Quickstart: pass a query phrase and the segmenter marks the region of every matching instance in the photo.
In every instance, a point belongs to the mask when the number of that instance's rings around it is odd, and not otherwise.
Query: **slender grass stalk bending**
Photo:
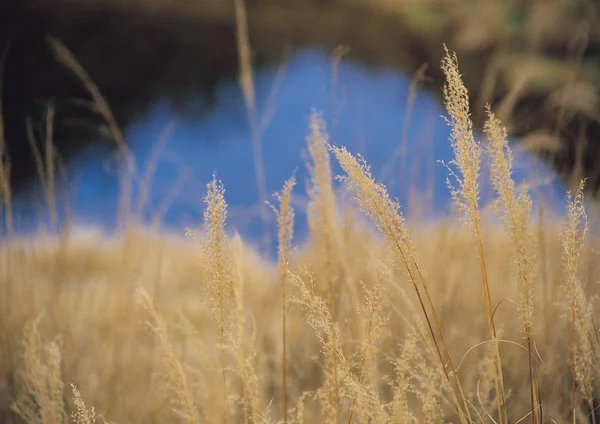
[[[111,136],[117,147],[120,154],[125,161],[126,169],[121,178],[121,194],[117,221],[119,225],[124,226],[128,220],[129,213],[131,212],[131,197],[133,189],[133,182],[137,172],[134,159],[129,150],[123,133],[117,122],[107,101],[97,86],[81,64],[75,57],[71,51],[58,39],[50,35],[46,35],[46,41],[53,54],[60,63],[75,74],[80,81],[90,94],[94,102],[92,110],[100,115],[105,121]]]
[[[478,202],[479,198],[478,180],[480,169],[481,146],[474,138],[470,116],[468,92],[462,81],[458,66],[458,60],[455,54],[450,54],[445,46],[446,55],[442,62],[442,69],[446,76],[446,84],[443,91],[444,103],[450,117],[447,122],[451,128],[451,145],[456,158],[447,165],[448,170],[458,183],[458,188],[454,187],[448,178],[447,182],[461,218],[477,242],[484,297],[484,302],[489,334],[492,340],[497,339],[496,330],[493,318],[493,309],[484,252]],[[501,424],[508,424],[501,360],[497,343],[495,343],[495,376],[498,416]],[[452,165],[456,166],[458,174],[453,171]]]
[[[200,423],[200,417],[197,409],[194,403],[193,396],[185,373],[182,364],[175,353],[175,349],[169,337],[166,324],[163,318],[156,308],[149,294],[143,288],[138,287],[136,291],[137,302],[145,309],[149,317],[145,323],[147,328],[157,337],[160,347],[163,352],[162,359],[167,372],[167,376],[173,392],[172,402],[173,408],[173,412],[190,424],[196,424]]]
[[[532,424],[539,422],[538,409],[535,399],[536,395],[533,366],[532,337],[534,323],[533,312],[533,284],[538,265],[536,233],[530,224],[532,211],[532,203],[525,186],[517,193],[512,176],[512,153],[508,144],[506,131],[488,106],[486,110],[488,117],[484,130],[489,140],[488,150],[492,159],[491,170],[492,183],[499,195],[503,207],[500,216],[511,245],[512,269],[519,286],[519,296],[518,309],[527,343],[531,412],[531,420]]]
[[[421,271],[416,253],[409,235],[405,227],[403,217],[398,213],[399,205],[390,199],[384,186],[376,183],[371,176],[368,165],[362,159],[358,160],[349,153],[345,148],[332,146],[331,148],[346,175],[340,178],[349,184],[350,189],[354,192],[358,204],[385,237],[387,243],[404,265],[415,290],[431,336],[456,409],[463,424],[472,421],[467,401],[442,330],[442,326],[429,293],[424,275]],[[430,308],[434,316],[437,329],[442,339],[446,355],[452,368],[453,374],[463,405],[461,406],[451,383],[433,326],[422,296],[419,284],[423,287]],[[416,274],[414,269],[416,265]]]

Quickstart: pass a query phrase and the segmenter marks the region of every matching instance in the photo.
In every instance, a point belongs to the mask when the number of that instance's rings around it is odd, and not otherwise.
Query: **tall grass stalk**
[[[267,419],[261,419],[260,404],[260,396],[258,384],[258,379],[255,367],[255,361],[257,356],[256,341],[256,328],[254,328],[248,341],[246,335],[246,310],[244,302],[244,275],[243,268],[244,246],[240,236],[236,233],[231,242],[232,258],[232,266],[235,272],[233,277],[234,283],[233,287],[235,302],[235,326],[236,332],[232,341],[233,349],[233,354],[236,361],[237,372],[241,378],[242,389],[242,399],[244,424],[248,424],[251,416],[253,423],[267,423]]]
[[[4,114],[4,106],[2,101],[4,98],[4,76],[6,60],[10,46],[8,43],[3,50],[0,59],[0,219],[4,218],[4,232],[6,236],[5,265],[8,271],[8,275],[12,275],[12,243],[13,221],[11,180],[11,166],[8,149],[5,143]],[[12,291],[10,283],[0,289],[0,295],[4,299],[0,300],[3,311],[9,311],[11,307]]]
[[[54,132],[55,106],[53,101],[49,101],[46,109],[45,124],[45,132],[39,137],[42,138],[43,152],[39,148],[32,122],[30,118],[27,118],[25,124],[27,141],[31,150],[40,184],[44,195],[49,216],[50,233],[56,233],[58,230],[58,214],[56,206],[57,190],[56,178],[59,173],[65,173],[65,167],[60,165],[59,156],[53,140]],[[66,183],[66,178],[63,178],[64,182]]]
[[[332,177],[329,154],[327,149],[328,141],[324,122],[322,118],[317,112],[313,110],[310,120],[311,133],[307,138],[308,149],[310,154],[311,162],[307,164],[311,178],[311,183],[308,189],[310,200],[308,211],[308,215],[311,238],[323,267],[323,274],[320,276],[327,286],[327,302],[335,321],[337,312],[337,301],[339,294],[338,278],[335,274],[335,259],[337,255],[335,249],[340,247],[339,228],[337,221],[336,199],[332,184]]]
[[[138,303],[148,313],[148,318],[145,323],[147,328],[153,333],[158,340],[162,353],[162,357],[169,383],[173,392],[172,396],[173,412],[190,424],[196,424],[201,422],[199,414],[193,399],[193,395],[188,383],[187,378],[182,365],[175,352],[175,349],[169,337],[167,326],[163,318],[155,306],[153,301],[147,291],[143,287],[138,287],[136,291],[136,298]]]
[[[335,134],[340,113],[339,108],[337,94],[338,96],[339,70],[339,66],[343,57],[351,50],[348,47],[341,45],[335,48],[332,55],[331,69],[332,73],[331,96],[331,120],[330,137],[333,141],[335,138]]]
[[[447,181],[461,218],[477,242],[484,297],[484,302],[489,334],[492,340],[496,340],[497,336],[493,316],[493,308],[484,251],[478,202],[479,198],[478,180],[480,171],[481,146],[474,138],[470,116],[468,92],[462,81],[458,66],[458,60],[455,53],[451,55],[444,45],[446,54],[442,62],[442,69],[446,76],[446,83],[443,91],[444,103],[450,118],[448,122],[451,128],[451,145],[454,151],[455,157],[447,166],[450,173],[457,181],[458,187],[453,186],[448,177]],[[496,341],[495,345],[495,378],[498,416],[501,424],[508,423],[507,418],[505,395],[502,368],[498,345]],[[454,165],[457,169],[457,173],[450,167]]]
[[[356,381],[357,389],[353,397],[347,424],[351,423],[357,404],[364,407],[359,409],[372,413],[371,415],[379,416],[386,415],[375,404],[381,404],[376,395],[376,390],[371,385],[372,373],[375,361],[374,358],[378,344],[382,335],[382,330],[387,321],[383,309],[384,303],[382,298],[383,286],[383,276],[380,272],[376,278],[373,287],[368,287],[363,281],[361,284],[364,292],[363,303],[359,308],[360,318],[361,339],[359,356],[358,373],[358,377]],[[384,422],[380,420],[376,422]]]
[[[11,168],[9,154],[5,141],[4,116],[4,106],[2,102],[4,90],[4,76],[6,60],[10,46],[8,44],[3,50],[0,59],[0,195],[5,218],[5,231],[9,244],[12,237],[13,223],[12,207],[11,202],[12,197],[10,180]]]
[[[533,367],[532,336],[534,323],[533,308],[533,284],[538,266],[536,233],[530,224],[532,212],[532,202],[525,186],[518,193],[512,178],[512,153],[508,144],[506,130],[487,105],[486,111],[488,118],[483,128],[489,140],[488,150],[492,159],[491,170],[492,183],[499,195],[503,207],[500,216],[511,245],[512,269],[519,286],[519,295],[518,310],[520,315],[527,344],[531,410],[531,418],[532,424],[539,422],[538,409],[535,399],[536,392]]]
[[[245,0],[234,0],[235,10],[237,45],[239,65],[239,84],[242,90],[246,106],[248,117],[248,124],[250,128],[255,174],[260,204],[260,215],[263,225],[263,241],[264,247],[266,252],[270,245],[270,236],[268,222],[268,212],[266,208],[267,194],[265,170],[261,147],[260,123],[258,119],[257,112],[250,42],[249,37],[247,15]]]
[[[462,423],[471,422],[470,410],[444,335],[441,323],[428,289],[427,283],[411,239],[405,227],[404,219],[399,212],[399,205],[390,199],[384,186],[376,183],[372,177],[368,166],[362,158],[358,160],[343,147],[332,146],[331,148],[346,175],[339,178],[347,183],[353,192],[359,205],[384,236],[389,247],[395,253],[396,257],[404,266],[417,296],[442,368],[455,407]],[[432,314],[451,368],[458,392],[462,402],[462,407],[459,401],[450,379],[433,326],[432,321],[419,286],[421,286]]]
[[[395,375],[394,384],[393,388],[394,392],[391,404],[391,412],[398,424],[414,424],[418,422],[411,409],[408,394],[412,386],[411,371],[411,366],[410,361],[417,353],[417,342],[415,333],[410,333],[400,345],[400,351],[398,355],[391,360]]]
[[[287,292],[286,288],[289,275],[289,266],[291,255],[294,220],[294,210],[291,205],[292,201],[292,191],[296,182],[293,176],[284,185],[282,192],[278,197],[279,203],[279,209],[274,208],[277,216],[279,230],[278,235],[278,267],[280,275],[281,297],[282,329],[282,355],[281,359],[282,379],[282,413],[284,424],[287,424],[287,336],[286,332],[287,300]]]
[[[47,181],[47,189],[45,193],[49,213],[50,223],[50,231],[53,233],[57,231],[58,227],[58,220],[56,208],[56,181],[55,160],[56,154],[53,142],[55,109],[53,102],[50,101],[47,108],[46,119],[45,150],[45,165]]]
[[[251,410],[253,413],[256,409],[252,407],[250,399],[252,395],[250,393],[251,387],[249,387],[250,377],[247,372],[249,363],[252,359],[246,357],[245,348],[245,316],[243,302],[244,302],[243,295],[243,275],[241,271],[241,263],[243,252],[243,245],[240,237],[236,234],[234,239],[232,245],[234,251],[236,271],[234,294],[236,305],[236,324],[237,330],[236,339],[234,342],[234,353],[237,363],[238,372],[242,380],[242,392],[241,396],[243,413],[243,420],[244,424],[248,424]]]
[[[298,289],[300,296],[290,299],[304,309],[307,322],[314,331],[321,345],[321,350],[327,363],[323,366],[324,380],[321,386],[317,391],[317,396],[320,400],[321,420],[324,424],[338,424],[340,413],[340,394],[342,390],[341,381],[350,374],[349,367],[342,349],[339,325],[334,321],[326,301],[315,293],[315,281],[314,276],[310,275],[310,287],[296,274],[291,274],[292,284]]]
[[[427,78],[426,73],[428,65],[423,63],[412,75],[406,102],[406,112],[402,123],[403,129],[400,144],[383,167],[378,177],[379,181],[387,181],[392,171],[400,177],[397,178],[406,178],[406,158],[408,138],[412,115],[414,110],[414,106],[420,91]],[[399,158],[400,168],[396,171],[394,168]]]
[[[10,181],[11,175],[11,163],[5,147],[3,136],[0,133],[0,194],[2,201],[2,208],[5,221],[4,228],[5,233],[9,242],[12,238],[13,224],[12,201],[12,190]],[[1,124],[0,125],[0,131],[2,131]],[[2,119],[0,116],[0,122]]]
[[[341,246],[335,194],[333,189],[327,135],[323,118],[313,109],[310,120],[310,134],[307,138],[307,144],[311,160],[307,165],[311,178],[311,182],[308,188],[308,193],[310,200],[307,213],[312,243],[319,263],[319,271],[317,275],[319,282],[326,285],[327,295],[327,303],[331,317],[331,324],[335,325],[337,321],[340,293],[338,268],[341,263],[339,259]],[[329,403],[334,406],[336,415],[335,422],[339,422],[339,406],[341,401],[339,367],[335,362],[339,357],[334,354],[328,364],[331,372],[327,375],[333,380],[327,387],[332,390],[328,392],[330,396]],[[339,337],[339,332],[333,329],[329,331],[331,337]],[[339,341],[333,339],[332,344],[336,346]]]
[[[202,257],[205,261],[204,266],[208,273],[208,286],[209,306],[217,326],[220,343],[220,349],[223,408],[223,419],[226,424],[228,420],[228,406],[229,400],[226,373],[226,349],[228,310],[233,294],[233,288],[227,240],[224,228],[227,214],[227,206],[224,196],[224,187],[214,176],[212,182],[207,185],[207,193],[204,199],[206,206],[204,217],[204,229],[206,240],[205,253]]]
[[[567,218],[563,224],[561,231],[561,238],[564,266],[564,284],[568,296],[571,333],[571,398],[572,420],[576,423],[576,400],[578,386],[592,412],[591,417],[594,424],[596,424],[592,382],[593,354],[592,340],[596,337],[592,321],[593,314],[590,303],[586,297],[583,284],[579,277],[580,259],[588,228],[587,216],[585,208],[583,192],[586,180],[582,180],[573,199],[570,192],[567,214]]]
[[[104,119],[110,135],[116,145],[121,158],[125,161],[126,168],[121,177],[121,193],[117,221],[123,229],[128,220],[131,209],[131,203],[133,187],[133,183],[136,173],[135,162],[127,146],[124,135],[113,114],[108,102],[102,94],[100,90],[81,64],[75,57],[65,44],[58,39],[50,35],[46,35],[46,41],[57,61],[74,73],[91,96],[94,103],[93,111],[97,113]]]

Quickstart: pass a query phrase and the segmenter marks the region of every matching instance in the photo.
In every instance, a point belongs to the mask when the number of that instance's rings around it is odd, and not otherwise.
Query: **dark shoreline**
[[[202,95],[202,111],[209,111],[214,100],[212,94],[219,80],[236,78],[238,64],[233,3],[217,0],[168,2],[155,0],[149,4],[138,1],[101,0],[92,5],[74,0],[8,0],[0,5],[0,47],[6,55],[2,77],[2,106],[5,138],[11,161],[13,190],[17,190],[37,175],[27,136],[26,118],[30,117],[38,140],[44,140],[48,101],[52,99],[55,110],[53,134],[60,154],[66,160],[93,139],[102,139],[102,119],[80,100],[90,101],[89,93],[72,72],[56,61],[46,43],[46,36],[51,35],[64,43],[83,66],[108,101],[119,125],[125,129],[144,113],[153,100],[166,96],[184,109],[188,101]],[[582,165],[582,174],[591,178],[590,187],[600,188],[600,111],[598,104],[600,81],[600,22],[596,9],[581,15],[591,25],[585,34],[587,43],[580,54],[579,73],[571,51],[572,40],[554,40],[536,46],[519,32],[469,45],[460,37],[468,18],[468,9],[460,11],[461,2],[452,0],[456,13],[446,5],[421,12],[437,16],[435,24],[417,21],[405,10],[395,14],[371,3],[340,0],[312,0],[284,2],[280,0],[247,0],[250,37],[256,67],[278,63],[288,50],[313,44],[331,51],[341,43],[351,48],[349,56],[371,66],[388,66],[411,74],[425,62],[429,79],[425,87],[440,96],[443,77],[440,66],[444,42],[457,53],[475,107],[473,116],[476,126],[482,125],[481,105],[491,100],[514,135],[521,136],[536,131],[559,137],[563,150],[540,149],[539,154],[551,161],[559,173],[568,175]],[[556,108],[556,92],[574,83],[588,92],[589,104],[573,110]],[[531,58],[539,58],[541,74],[531,77],[540,87],[518,93],[513,75],[522,73]],[[490,90],[484,85],[491,75],[497,76]],[[532,13],[515,9],[510,13],[522,13],[527,20]],[[549,73],[551,82],[546,86],[542,77]],[[594,3],[580,0],[582,7]]]

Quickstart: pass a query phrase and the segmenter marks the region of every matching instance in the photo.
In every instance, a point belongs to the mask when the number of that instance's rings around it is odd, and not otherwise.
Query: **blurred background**
[[[519,0],[249,0],[242,2],[214,0],[79,1],[67,0],[3,0],[0,4],[2,151],[2,196],[11,200],[13,228],[20,232],[57,229],[68,223],[91,225],[107,230],[116,229],[124,210],[134,219],[179,231],[201,224],[205,186],[214,174],[225,184],[231,226],[269,251],[273,249],[274,216],[265,204],[292,174],[298,179],[294,202],[300,216],[306,203],[306,137],[310,134],[309,119],[313,110],[323,115],[331,141],[367,158],[374,176],[398,198],[405,214],[421,219],[439,218],[451,211],[444,164],[453,158],[441,99],[443,76],[440,66],[444,44],[456,53],[471,97],[474,126],[481,128],[485,103],[490,103],[513,137],[518,181],[530,184],[537,207],[560,210],[567,189],[588,176],[590,193],[600,188],[600,21],[597,2],[590,0],[523,1]],[[302,240],[307,220],[299,217],[295,234]],[[242,84],[239,75],[250,76],[247,65],[251,63],[251,84]],[[482,203],[486,202],[486,178],[484,174]],[[240,3],[247,13],[240,17]]]

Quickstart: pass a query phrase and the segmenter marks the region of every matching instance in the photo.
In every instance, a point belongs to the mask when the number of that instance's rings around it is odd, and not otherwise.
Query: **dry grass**
[[[376,423],[442,423],[595,422],[599,346],[593,296],[598,294],[597,258],[589,240],[583,194],[578,190],[564,225],[547,220],[536,229],[527,191],[518,191],[511,177],[511,154],[502,125],[488,107],[489,149],[484,150],[472,133],[467,98],[455,56],[447,53],[443,65],[448,81],[445,97],[453,131],[455,195],[464,226],[451,219],[430,224],[406,221],[384,187],[372,178],[367,164],[342,147],[329,145],[323,120],[314,112],[307,142],[310,154],[310,239],[304,247],[293,248],[292,178],[284,187],[275,210],[279,228],[279,264],[268,263],[226,228],[226,191],[215,177],[207,186],[204,231],[193,235],[197,243],[166,234],[157,234],[134,227],[115,239],[74,230],[68,239],[11,239],[0,248],[0,287],[4,306],[0,311],[0,404],[3,422],[93,423],[100,412],[113,422]],[[492,179],[498,192],[501,227],[482,220],[478,189],[480,154],[492,156]],[[344,171],[342,178],[356,203],[339,204],[330,168],[331,152]],[[544,274],[544,297],[539,295]],[[544,255],[537,254],[542,242]]]
[[[281,367],[282,373],[282,413],[284,423],[287,423],[287,339],[287,327],[286,323],[287,313],[287,288],[292,245],[294,220],[294,211],[291,205],[292,195],[292,191],[296,181],[293,176],[285,183],[282,194],[278,196],[279,198],[280,206],[278,210],[274,208],[277,215],[277,219],[279,228],[278,241],[278,266],[281,277],[281,298],[282,320],[282,335],[281,339],[282,345]]]

